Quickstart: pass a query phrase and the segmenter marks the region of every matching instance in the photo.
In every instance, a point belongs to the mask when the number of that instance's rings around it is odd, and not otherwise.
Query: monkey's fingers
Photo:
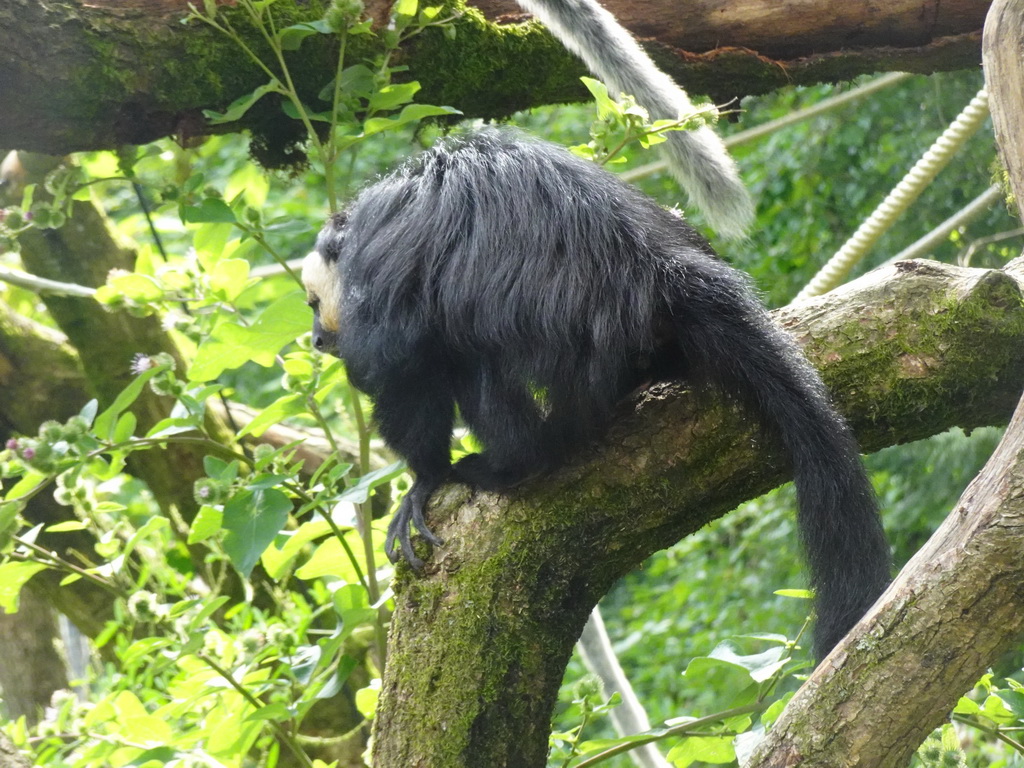
[[[412,523],[416,530],[434,547],[439,547],[444,545],[443,540],[433,533],[425,523],[424,514],[425,504],[412,504]]]
[[[389,526],[384,549],[389,560],[395,565],[403,557],[413,570],[418,572],[422,569],[423,563],[415,554],[410,539],[409,525],[412,514],[408,496],[403,501],[399,509],[395,514]]]

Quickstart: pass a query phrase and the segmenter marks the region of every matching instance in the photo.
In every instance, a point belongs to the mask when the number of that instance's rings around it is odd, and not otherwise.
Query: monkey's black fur
[[[482,489],[506,489],[563,463],[575,448],[603,433],[617,402],[642,382],[684,375],[706,381],[741,400],[791,454],[799,500],[799,524],[818,598],[817,654],[825,655],[867,609],[889,581],[889,555],[872,492],[848,427],[830,405],[821,380],[789,337],[774,325],[742,275],[719,259],[704,238],[680,218],[606,172],[558,147],[502,130],[490,129],[443,141],[364,191],[344,216],[335,217],[320,234],[317,250],[332,280],[341,280],[336,328],[323,326],[324,307],[318,313],[314,345],[345,359],[352,382],[375,399],[375,416],[385,441],[407,460],[417,479],[389,528],[387,551],[419,566],[409,541],[410,523],[434,545],[440,543],[424,524],[423,510],[432,493],[449,478]],[[449,444],[455,405],[486,450],[450,466]],[[314,281],[309,286],[312,301],[322,294]]]

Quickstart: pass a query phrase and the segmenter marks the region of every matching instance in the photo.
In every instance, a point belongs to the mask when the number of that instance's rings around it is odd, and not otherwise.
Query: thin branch
[[[0,281],[21,287],[39,294],[74,296],[86,298],[93,298],[97,289],[72,283],[65,283],[35,276],[31,273],[0,266]]]

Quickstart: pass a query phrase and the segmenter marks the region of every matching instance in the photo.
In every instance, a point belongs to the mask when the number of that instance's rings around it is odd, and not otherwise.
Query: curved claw
[[[423,560],[416,556],[411,541],[410,522],[415,529],[432,546],[443,546],[443,541],[430,530],[423,515],[433,489],[421,487],[417,482],[407,494],[389,525],[385,546],[385,553],[393,564],[404,558],[414,571],[420,572],[424,564]]]

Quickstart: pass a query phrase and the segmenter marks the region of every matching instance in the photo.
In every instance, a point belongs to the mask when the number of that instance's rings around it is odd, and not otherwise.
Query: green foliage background
[[[195,488],[204,505],[186,530],[189,544],[210,546],[209,562],[222,572],[264,570],[277,591],[268,602],[230,602],[216,591],[200,598],[188,586],[195,573],[186,548],[137,481],[122,472],[127,453],[140,448],[127,403],[99,417],[89,437],[61,432],[52,464],[26,454],[27,436],[2,458],[9,511],[28,493],[57,491],[107,547],[98,546],[92,576],[109,580],[119,592],[114,619],[96,645],[101,650],[87,676],[85,704],[64,698],[39,728],[8,723],[8,732],[44,766],[139,765],[265,765],[288,764],[283,746],[320,700],[347,697],[360,717],[372,717],[378,670],[371,651],[388,606],[376,607],[354,571],[368,556],[340,551],[359,547],[358,524],[329,510],[338,499],[369,506],[372,491],[386,503],[408,484],[400,466],[331,465],[305,487],[294,484],[295,467],[287,451],[251,458],[207,458],[207,479]],[[369,446],[369,435],[360,431],[359,403],[340,370],[287,339],[310,325],[299,285],[287,275],[249,281],[249,269],[303,257],[329,207],[328,186],[343,200],[441,132],[438,127],[409,122],[360,141],[326,176],[319,165],[268,174],[251,162],[243,136],[226,135],[185,150],[167,140],[134,152],[88,154],[75,159],[90,184],[75,194],[101,204],[121,234],[136,244],[143,279],[114,276],[105,294],[114,310],[168,315],[193,363],[192,372],[171,372],[163,361],[143,377],[159,381],[180,403],[161,435],[171,438],[177,428],[201,429],[202,400],[215,392],[265,411],[266,421],[287,420]],[[609,593],[601,608],[622,663],[654,723],[727,709],[749,693],[752,676],[734,665],[691,662],[729,641],[739,653],[754,654],[800,633],[808,603],[775,592],[806,585],[793,520],[794,495],[788,486],[747,504],[684,542],[672,543]],[[721,245],[722,256],[749,273],[771,306],[787,302],[854,230],[981,86],[980,72],[914,78],[851,106],[783,130],[735,153],[758,204],[758,220],[748,241]],[[899,564],[904,563],[939,523],[996,444],[998,429],[968,436],[955,432],[868,458]],[[878,265],[966,204],[992,182],[994,153],[990,129],[978,135],[859,269]],[[581,664],[572,661],[556,716],[557,738],[551,765],[568,764],[570,743],[585,712],[589,721],[584,737],[612,736],[595,691],[580,693]],[[569,145],[586,143],[593,114],[589,106],[565,106],[519,115],[514,122],[545,138]],[[740,124],[719,126],[726,133],[790,113],[850,86],[789,90],[743,103]],[[1019,654],[1005,661],[973,699],[986,704],[985,717],[1019,727],[1024,713],[1013,708],[1022,659]],[[34,562],[24,544],[33,534],[22,527],[19,539],[2,542],[10,571],[0,571],[0,597],[9,608]],[[1007,212],[997,207],[937,250],[935,257],[952,262],[976,238],[1017,227]],[[965,758],[969,765],[1022,766],[1021,755],[991,739],[971,738]],[[728,763],[734,760],[730,736],[672,752],[676,765]],[[5,286],[0,299],[38,322],[53,324],[26,290]],[[644,178],[639,186],[668,206],[681,203],[677,184],[663,173]],[[972,263],[999,265],[1020,251],[1020,237],[980,248]],[[794,662],[771,690],[775,698],[795,688],[808,653],[797,648]],[[126,173],[151,203],[158,243],[131,184],[102,180]],[[631,147],[621,167],[650,163],[651,154]],[[118,561],[127,541],[137,550],[130,566]],[[956,750],[945,732],[934,749]],[[183,302],[193,314],[175,314]]]

